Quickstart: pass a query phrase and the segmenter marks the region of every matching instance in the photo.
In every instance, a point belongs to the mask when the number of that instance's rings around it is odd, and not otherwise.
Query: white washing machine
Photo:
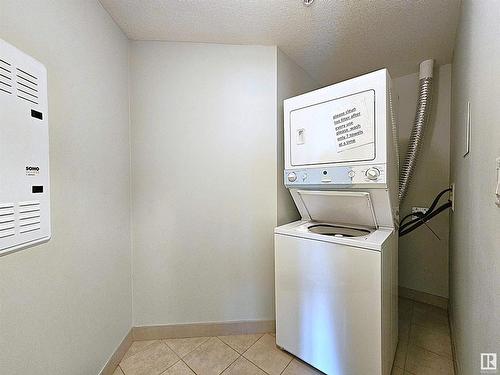
[[[390,80],[388,71],[384,69],[284,101],[285,166],[284,179],[301,216],[301,220],[278,227],[275,232],[276,341],[279,346],[329,375],[390,375],[397,342],[397,233],[395,225],[398,221],[396,133],[391,121]]]

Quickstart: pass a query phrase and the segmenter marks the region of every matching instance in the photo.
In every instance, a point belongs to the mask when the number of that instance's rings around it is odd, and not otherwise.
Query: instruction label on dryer
[[[332,114],[337,150],[337,152],[341,152],[375,142],[374,141],[374,95],[373,91],[368,91],[340,99],[336,104],[338,109]]]

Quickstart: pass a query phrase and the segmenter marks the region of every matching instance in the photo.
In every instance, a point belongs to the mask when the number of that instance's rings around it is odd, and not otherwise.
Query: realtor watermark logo
[[[481,373],[496,373],[497,371],[497,353],[481,353]]]

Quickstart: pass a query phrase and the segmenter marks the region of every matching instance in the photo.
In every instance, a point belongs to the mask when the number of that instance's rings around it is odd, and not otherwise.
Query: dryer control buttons
[[[292,172],[287,175],[289,176],[287,176],[289,181],[292,182],[296,181],[297,177],[297,175],[293,172]]]
[[[366,172],[366,177],[371,180],[377,180],[380,175],[380,173],[379,169],[375,168],[371,167],[373,168],[369,168]]]

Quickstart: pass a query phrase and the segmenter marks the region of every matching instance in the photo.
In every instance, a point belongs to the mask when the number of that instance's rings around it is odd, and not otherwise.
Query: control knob
[[[287,175],[289,176],[287,176],[289,181],[292,182],[296,181],[297,177],[295,173],[293,172],[292,172]]]
[[[367,178],[371,180],[377,180],[380,175],[380,173],[379,169],[375,168],[372,167],[367,170],[366,173],[365,172]]]

